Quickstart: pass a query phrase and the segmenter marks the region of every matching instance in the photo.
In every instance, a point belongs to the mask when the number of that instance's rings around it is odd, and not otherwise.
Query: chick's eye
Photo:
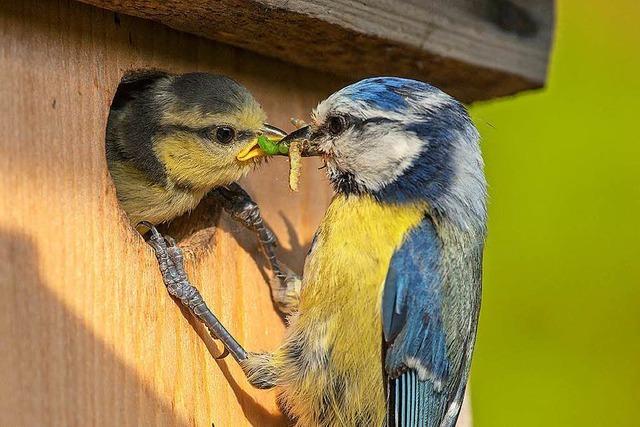
[[[327,121],[327,126],[328,130],[332,135],[336,136],[343,132],[347,126],[346,119],[341,116],[330,116]]]
[[[235,136],[235,132],[233,128],[226,126],[221,126],[216,129],[216,133],[215,133],[217,141],[222,144],[227,144],[231,142],[234,138]]]

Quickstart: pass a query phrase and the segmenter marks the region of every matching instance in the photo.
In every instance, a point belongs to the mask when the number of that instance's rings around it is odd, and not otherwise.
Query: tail
[[[389,381],[388,392],[388,427],[454,427],[458,411],[450,422],[449,418],[449,409],[447,392],[430,380],[423,381],[419,379],[416,371],[410,370],[397,378]]]

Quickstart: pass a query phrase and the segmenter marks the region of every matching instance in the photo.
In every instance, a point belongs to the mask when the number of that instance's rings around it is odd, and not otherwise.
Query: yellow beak
[[[250,143],[245,146],[236,156],[237,160],[244,162],[252,159],[256,157],[266,156],[267,155],[258,144],[258,136],[264,135],[269,139],[278,141],[287,135],[285,132],[271,125],[265,123],[260,131],[259,135],[251,139]]]
[[[252,139],[250,143],[243,148],[236,156],[237,160],[242,161],[247,161],[253,158],[266,155],[266,153],[259,147],[258,142],[258,138],[256,137]]]

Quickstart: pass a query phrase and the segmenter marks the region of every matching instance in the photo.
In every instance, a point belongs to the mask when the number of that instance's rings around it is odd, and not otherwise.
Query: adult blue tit
[[[248,353],[223,329],[217,329],[224,342],[243,368],[252,384],[260,388],[277,387],[282,405],[299,426],[454,426],[460,410],[469,372],[480,306],[482,258],[486,226],[486,187],[478,134],[463,105],[430,84],[401,78],[383,77],[363,80],[333,94],[315,108],[312,124],[287,136],[281,143],[303,138],[305,154],[319,155],[326,161],[328,177],[336,193],[316,234],[305,263],[298,304],[282,345],[272,353]],[[156,235],[157,252],[180,253]],[[180,270],[180,257],[170,256],[168,268]],[[185,280],[176,289],[185,293],[192,286]]]

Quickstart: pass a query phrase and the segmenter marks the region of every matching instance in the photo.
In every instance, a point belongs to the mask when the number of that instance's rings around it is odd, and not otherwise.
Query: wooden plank
[[[455,96],[467,102],[503,96],[544,85],[553,31],[553,0],[541,0],[534,2],[523,0],[373,0],[366,1],[332,0],[110,0],[80,0],[100,7],[161,22],[173,28],[221,41],[293,63],[347,77],[351,80],[373,75],[396,75],[416,78],[433,83]]]
[[[0,334],[2,345],[0,367],[0,426],[203,426],[284,425],[272,392],[253,390],[233,360],[216,363],[198,335],[207,336],[166,294],[151,250],[122,219],[106,167],[104,152],[104,134],[110,100],[125,69],[157,66],[177,72],[200,70],[227,74],[247,85],[271,116],[273,122],[286,127],[291,114],[307,117],[310,109],[336,87],[334,79],[181,33],[148,21],[125,17],[115,20],[113,13],[74,2],[23,0],[0,3],[0,239]],[[215,234],[215,241],[188,258],[188,272],[219,316],[250,350],[273,350],[281,340],[285,325],[272,307],[266,281],[254,259],[259,259],[254,238],[237,225],[223,220]],[[272,161],[261,176],[246,183],[263,208],[265,216],[282,238],[285,256],[300,271],[306,248],[331,194],[314,161],[306,167],[300,194],[291,195],[287,188],[287,162]],[[216,344],[208,340],[211,352],[217,354]]]
[[[332,76],[303,69],[175,31],[152,22],[115,14],[79,3],[50,0],[21,0],[0,3],[0,228],[0,331],[2,346],[0,362],[0,426],[246,426],[285,426],[272,392],[252,389],[234,361],[215,362],[210,355],[220,351],[204,332],[166,293],[150,248],[131,230],[118,208],[104,157],[104,132],[110,101],[124,70],[155,66],[177,72],[197,70],[227,74],[248,86],[276,124],[285,127],[291,114],[304,118],[315,104],[344,83]],[[272,307],[253,237],[235,224],[223,219],[215,231],[214,241],[206,240],[187,257],[187,272],[228,327],[251,350],[270,350],[280,344],[285,326]],[[287,189],[287,161],[275,161],[245,184],[261,205],[265,217],[281,238],[284,258],[300,272],[306,249],[331,195],[323,171],[316,170],[320,163],[309,159],[304,169],[301,192],[293,195]]]

